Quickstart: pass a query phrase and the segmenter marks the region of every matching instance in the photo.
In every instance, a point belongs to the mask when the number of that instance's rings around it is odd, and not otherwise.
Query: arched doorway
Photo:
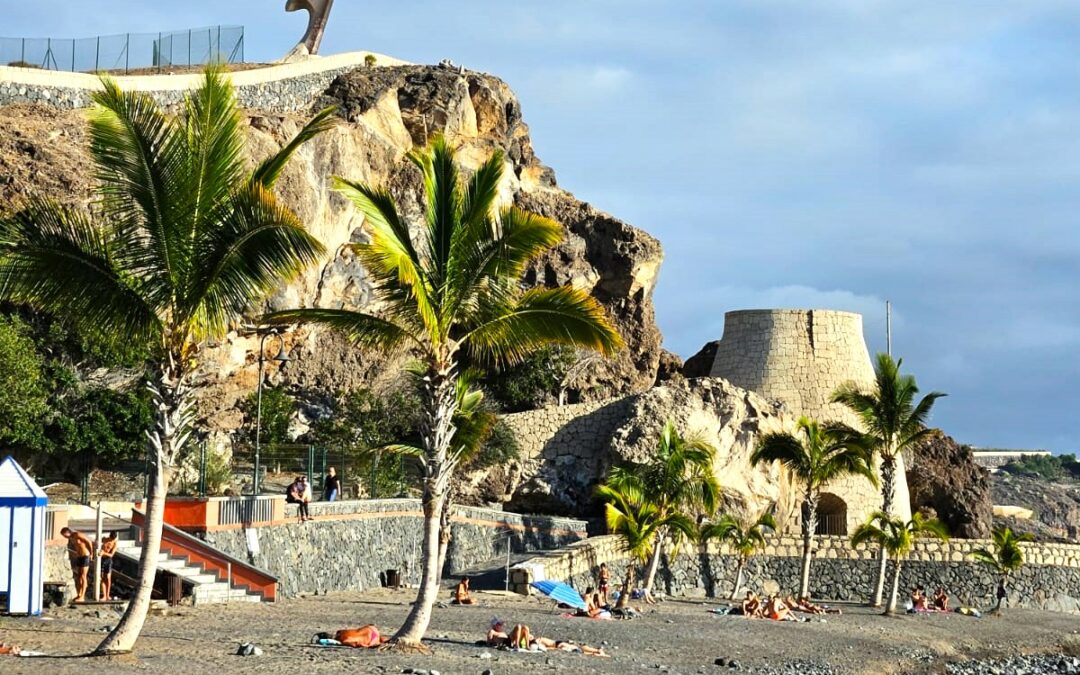
[[[818,505],[817,514],[818,518],[816,534],[821,535],[828,535],[847,536],[847,506],[843,499],[832,493],[822,493]]]

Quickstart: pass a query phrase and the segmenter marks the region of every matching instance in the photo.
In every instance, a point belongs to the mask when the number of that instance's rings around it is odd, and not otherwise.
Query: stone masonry
[[[863,336],[862,319],[860,314],[830,310],[765,309],[726,312],[723,336],[718,345],[710,374],[781,403],[793,416],[805,415],[823,422],[836,420],[858,427],[859,419],[845,407],[829,402],[833,393],[843,383],[853,382],[866,389],[873,386],[875,375]],[[826,487],[825,492],[837,496],[846,506],[846,527],[844,533],[849,533],[881,506],[880,493],[869,483],[858,476],[839,480]],[[894,512],[906,519],[911,516],[903,459],[899,458]]]
[[[901,590],[918,584],[932,590],[940,586],[950,594],[953,604],[986,608],[993,605],[997,578],[989,568],[970,559],[974,549],[991,546],[987,540],[918,541],[901,569]],[[1009,605],[1080,614],[1080,545],[1027,543],[1023,545],[1027,564],[1011,579]],[[512,591],[527,593],[529,582],[545,578],[564,581],[582,590],[595,584],[600,563],[607,563],[614,580],[621,580],[628,562],[618,536],[595,537],[523,562],[511,570]],[[811,575],[811,596],[824,600],[861,601],[868,597],[877,573],[876,550],[863,546],[852,548],[845,537],[817,537]],[[713,544],[707,550],[684,549],[674,561],[665,556],[657,580],[658,590],[674,596],[727,598],[731,594],[737,560],[729,549]],[[796,537],[771,537],[762,554],[751,559],[745,571],[743,588],[764,592],[794,593],[800,580],[801,540]]]
[[[312,503],[309,510],[316,520],[300,524],[294,520],[248,530],[236,529],[207,532],[204,540],[229,555],[250,562],[279,577],[279,597],[292,597],[302,593],[365,589],[380,585],[387,569],[398,570],[404,583],[419,584],[422,528],[422,513],[419,500],[413,498]],[[584,521],[542,516],[532,516],[471,507],[458,506],[453,510],[452,537],[445,573],[452,574],[505,556],[507,543],[517,553],[557,548],[586,537]],[[249,555],[248,536],[257,537],[259,554]],[[288,506],[287,515],[294,516],[294,507]]]

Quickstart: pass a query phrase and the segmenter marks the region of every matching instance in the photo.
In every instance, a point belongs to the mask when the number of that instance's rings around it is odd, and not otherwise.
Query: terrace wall
[[[946,543],[931,541],[919,541],[901,571],[901,590],[919,584],[930,590],[943,586],[953,599],[952,604],[986,608],[995,603],[996,576],[984,566],[970,559],[970,551],[991,545],[987,540],[954,540]],[[1023,544],[1027,564],[1012,579],[1008,604],[1080,614],[1080,545],[1058,544]],[[607,562],[614,580],[622,580],[628,560],[621,550],[618,536],[603,536],[589,539],[514,566],[511,577],[513,591],[527,592],[529,582],[541,579],[563,580],[582,590],[595,584],[600,563]],[[828,600],[855,601],[866,600],[877,574],[876,552],[864,546],[852,549],[844,537],[822,537],[818,540],[811,576],[811,595]],[[727,549],[710,546],[707,552],[687,548],[673,561],[665,559],[657,581],[658,589],[671,595],[694,597],[727,597],[731,593],[737,560]],[[744,575],[744,587],[762,592],[796,593],[799,581],[801,541],[796,537],[778,537],[771,539],[763,554],[751,560]]]
[[[405,584],[417,584],[420,580],[419,562],[423,516],[419,500],[411,499],[314,502],[309,507],[314,520],[304,523],[292,521],[272,523],[259,527],[205,532],[205,541],[231,556],[247,560],[279,577],[279,597],[289,597],[300,593],[363,589],[380,585],[386,569],[398,569]],[[557,548],[586,537],[585,521],[543,516],[531,516],[479,508],[456,506],[452,518],[452,540],[448,555],[449,572],[461,571],[506,555],[507,540],[517,553]],[[249,557],[248,537],[257,538],[259,553]],[[285,516],[295,516],[294,506],[289,505]]]
[[[338,75],[363,67],[369,52],[351,52],[297,62],[234,72],[230,74],[241,107],[250,110],[284,113],[308,110],[314,101]],[[91,105],[90,94],[101,87],[97,75],[0,66],[0,106],[18,103],[38,103],[61,108],[83,108]],[[124,91],[140,91],[148,93],[164,106],[172,106],[181,102],[185,93],[197,87],[201,76],[197,74],[118,76],[114,78]],[[402,65],[407,63],[388,56],[376,54],[377,66]]]

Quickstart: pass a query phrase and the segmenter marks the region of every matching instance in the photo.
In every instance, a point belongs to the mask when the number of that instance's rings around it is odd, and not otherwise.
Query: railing
[[[218,526],[259,523],[268,523],[274,521],[274,501],[278,497],[242,497],[222,500],[218,504],[218,517],[217,522]]]
[[[0,64],[49,70],[83,72],[111,71],[127,73],[131,70],[152,68],[158,71],[174,66],[188,66],[219,62],[226,63],[239,63],[244,61],[244,28],[240,26],[217,26],[204,28],[152,33],[135,33],[74,39],[48,38],[0,38]]]
[[[276,576],[251,564],[226,554],[203,541],[165,523],[162,532],[161,550],[171,556],[185,559],[190,563],[201,566],[205,571],[215,574],[219,581],[246,588],[250,592],[260,594],[265,600],[274,601],[276,597],[278,581]],[[133,511],[132,524],[139,529],[141,541],[145,515],[137,510]]]
[[[819,514],[815,535],[822,535],[847,536],[847,519],[846,515],[840,514]]]

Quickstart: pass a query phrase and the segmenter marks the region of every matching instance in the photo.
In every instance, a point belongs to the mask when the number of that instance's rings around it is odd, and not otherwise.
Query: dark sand
[[[843,616],[826,616],[826,622],[786,623],[711,615],[704,610],[715,602],[669,600],[642,618],[629,621],[602,621],[561,617],[546,600],[478,593],[479,606],[436,608],[429,633],[433,656],[391,654],[343,648],[320,648],[308,644],[314,633],[375,622],[383,631],[398,627],[415,592],[379,590],[362,593],[341,593],[261,605],[241,604],[171,608],[166,616],[150,616],[135,655],[102,659],[78,657],[98,644],[105,626],[114,625],[117,615],[109,609],[71,608],[48,610],[45,619],[0,617],[0,641],[49,654],[49,658],[0,657],[0,673],[68,673],[104,669],[111,673],[125,673],[326,672],[400,673],[406,667],[450,673],[544,673],[554,671],[589,673],[670,672],[675,673],[730,672],[713,665],[716,658],[736,659],[743,668],[776,667],[795,660],[814,662],[847,673],[943,672],[945,662],[1040,652],[1080,654],[1080,616],[1012,609],[1002,617],[971,618],[953,614],[885,617],[865,607],[845,606]],[[609,659],[564,653],[511,653],[477,647],[493,615],[528,624],[543,636],[604,646],[613,656]],[[234,656],[242,642],[253,642],[266,652],[262,657]]]

